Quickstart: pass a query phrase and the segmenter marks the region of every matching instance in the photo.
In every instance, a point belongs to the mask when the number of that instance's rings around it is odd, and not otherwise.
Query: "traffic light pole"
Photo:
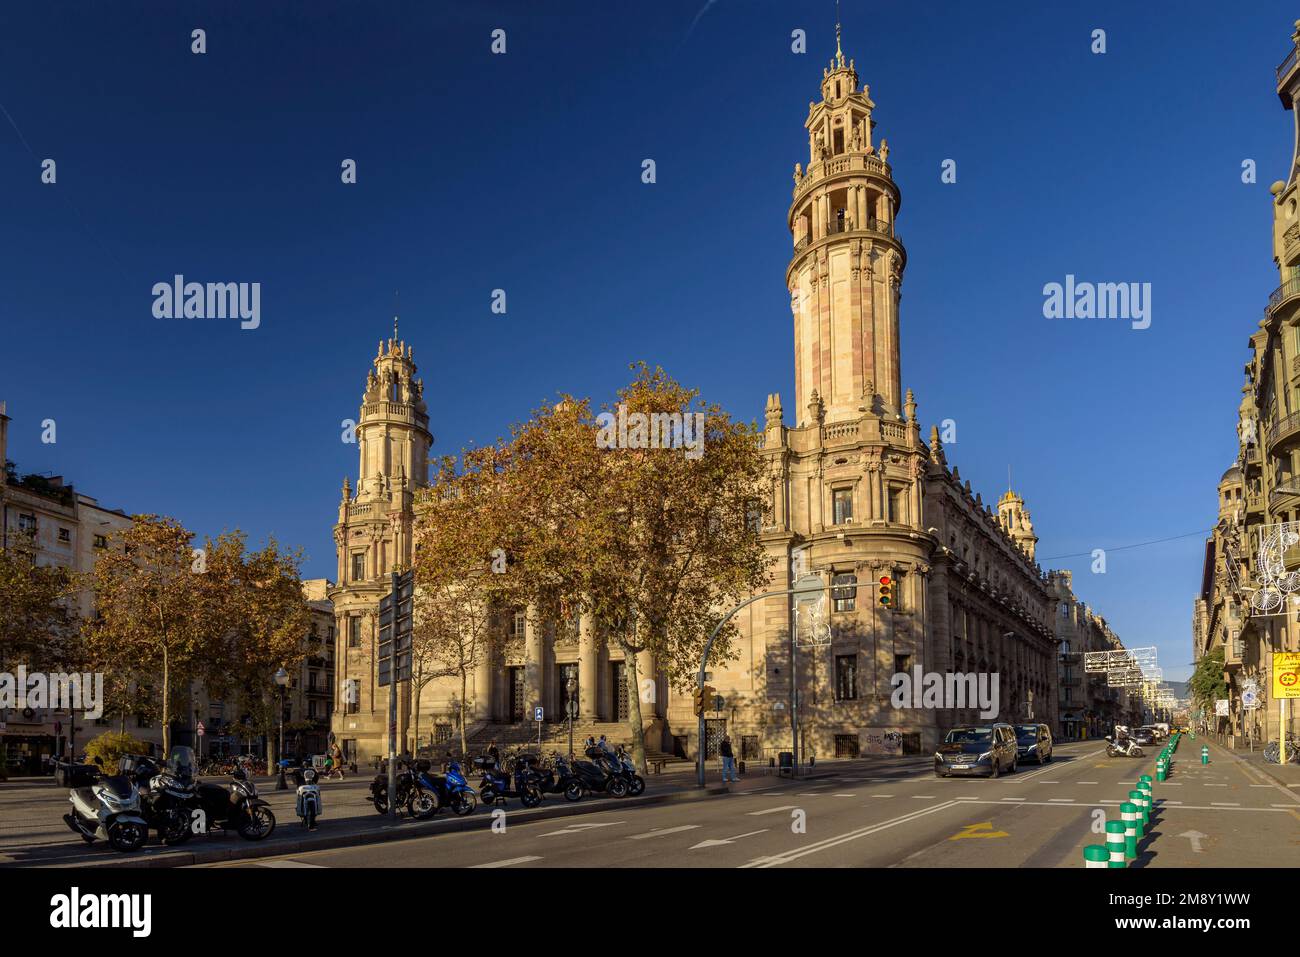
[[[767,598],[798,594],[806,594],[820,590],[824,587],[819,578],[816,588],[807,586],[769,592],[753,596],[741,602],[721,619],[709,637],[704,648],[698,676],[697,693],[702,705],[705,686],[707,666],[712,645],[723,626],[739,611],[753,603]],[[697,787],[705,787],[705,722],[703,706],[698,709],[698,738]]]

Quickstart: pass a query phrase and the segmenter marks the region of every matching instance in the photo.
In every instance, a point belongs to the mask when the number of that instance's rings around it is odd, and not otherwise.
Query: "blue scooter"
[[[477,793],[465,778],[458,763],[452,761],[445,775],[432,773],[430,762],[422,760],[416,763],[413,769],[414,779],[408,803],[408,811],[418,819],[426,819],[433,816],[443,807],[450,807],[459,817],[471,813],[477,806]]]
[[[475,765],[483,775],[479,788],[483,801],[487,804],[504,803],[506,798],[518,797],[525,808],[539,807],[543,800],[543,794],[538,782],[540,776],[532,769],[528,760],[522,756],[513,762],[513,782],[510,774],[500,766],[498,762],[488,755],[474,759]]]

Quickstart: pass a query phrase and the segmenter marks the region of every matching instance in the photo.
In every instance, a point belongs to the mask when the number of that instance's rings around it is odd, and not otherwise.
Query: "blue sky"
[[[171,514],[202,535],[237,526],[305,549],[305,575],[334,577],[332,530],[343,476],[355,474],[355,447],[340,442],[340,419],[355,417],[370,357],[391,328],[394,291],[425,382],[437,453],[492,439],[560,389],[607,400],[639,358],[657,363],[746,419],[760,417],[768,391],[793,404],[792,332],[785,283],[792,164],[808,161],[803,119],[834,46],[832,2],[362,4],[305,3],[8,4],[0,17],[0,257],[0,392],[12,417],[10,455],[24,471],[59,472],[110,507]],[[954,418],[958,439],[947,455],[990,501],[1005,488],[1008,464],[1034,518],[1044,559],[1187,534],[1213,524],[1216,480],[1235,455],[1235,416],[1248,342],[1273,287],[1268,184],[1286,175],[1294,132],[1273,90],[1273,69],[1288,51],[1295,12],[1282,3],[1089,4],[845,3],[843,45],[870,89],[903,199],[897,226],[910,254],[901,305],[904,385],[915,391],[924,425]],[[1185,677],[1203,539],[1197,536],[1109,553],[1106,575],[1091,574],[1087,555],[1043,562],[1074,569],[1076,588],[1132,646],[1156,644],[1168,678]],[[262,327],[153,319],[151,286],[178,273],[197,281],[261,281]],[[1070,274],[1093,281],[1152,283],[1153,325],[1042,318],[1042,286]],[[41,185],[39,161],[57,160],[58,184]],[[342,159],[358,161],[358,184],[340,184]],[[492,29],[507,30],[507,55],[489,53]],[[809,54],[792,54],[790,32],[807,30]],[[193,28],[207,30],[207,54],[189,52]],[[492,289],[506,289],[508,314],[490,312]],[[39,442],[44,418],[57,420],[57,444]],[[1106,29],[1107,53],[1090,53],[1092,29]],[[657,161],[657,184],[639,181],[645,157]],[[1258,183],[1241,183],[1242,160],[1257,161]],[[944,159],[957,160],[957,183],[939,182]]]

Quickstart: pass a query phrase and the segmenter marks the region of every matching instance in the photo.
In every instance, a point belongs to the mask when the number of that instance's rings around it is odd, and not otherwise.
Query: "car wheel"
[[[1018,756],[1014,758],[1013,757],[1009,774],[1010,773],[1015,774],[1018,768]]]
[[[1001,774],[1001,766],[996,757],[992,762],[991,778],[999,778]]]

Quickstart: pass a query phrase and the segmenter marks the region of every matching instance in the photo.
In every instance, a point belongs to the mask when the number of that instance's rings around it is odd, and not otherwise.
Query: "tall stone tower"
[[[800,427],[816,420],[822,409],[828,422],[856,418],[862,411],[900,414],[903,410],[899,356],[898,299],[906,253],[893,228],[902,198],[889,170],[887,140],[882,140],[878,151],[873,142],[872,102],[865,84],[860,90],[853,60],[844,61],[837,24],[837,53],[823,73],[820,102],[810,102],[805,126],[809,137],[809,167],[794,166],[795,190],[787,221],[794,240],[794,254],[786,274],[794,322],[796,369],[796,419]]]
[[[1009,488],[998,502],[998,519],[1012,540],[1030,559],[1034,560],[1038,538],[1035,534],[1029,512],[1025,507],[1023,498]]]
[[[379,599],[390,590],[390,573],[407,569],[412,563],[415,490],[427,484],[428,455],[433,439],[412,348],[400,339],[395,318],[393,338],[381,342],[367,378],[355,434],[360,458],[355,493],[345,476],[334,533],[337,555],[337,584],[328,596],[335,606],[337,643],[334,730],[341,741],[350,743],[349,751],[364,757],[387,750],[384,738],[388,709],[387,689],[377,686],[377,610]],[[399,701],[399,743],[404,740],[410,701]]]

